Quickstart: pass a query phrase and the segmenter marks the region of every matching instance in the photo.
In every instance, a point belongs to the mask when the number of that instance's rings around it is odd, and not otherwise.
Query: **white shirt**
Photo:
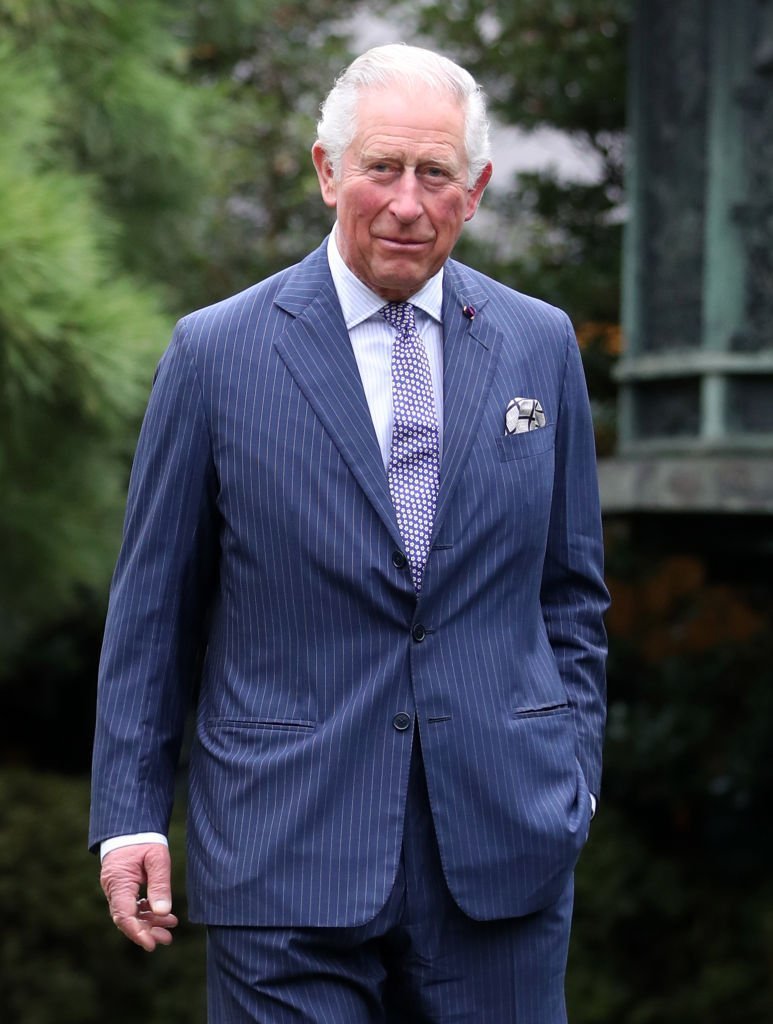
[[[386,301],[369,289],[346,265],[337,247],[334,228],[328,240],[327,253],[332,276],[354,353],[385,467],[388,465],[393,423],[391,359],[395,331],[379,313]],[[409,301],[414,305],[416,326],[425,346],[429,363],[440,435],[440,449],[442,458],[443,428],[443,353],[442,298],[443,272],[442,267]],[[161,833],[148,832],[108,838],[100,844],[100,856],[122,847],[154,842],[168,845],[166,837]]]
[[[393,425],[391,359],[395,331],[379,313],[386,301],[367,287],[346,265],[338,249],[334,230],[329,237],[327,252],[332,276],[352,346],[382,455],[385,468],[388,464]],[[443,272],[442,268],[408,299],[415,308],[416,325],[425,347],[431,373],[437,419],[440,431],[440,449],[442,457],[443,429],[443,333],[442,322]]]

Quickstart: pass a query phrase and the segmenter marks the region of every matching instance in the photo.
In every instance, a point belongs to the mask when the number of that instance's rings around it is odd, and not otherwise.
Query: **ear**
[[[313,162],[317,173],[322,197],[325,204],[332,208],[336,207],[336,184],[332,166],[320,142],[316,141],[311,150]]]
[[[467,204],[465,217],[465,221],[469,221],[475,215],[484,191],[490,180],[494,169],[490,161],[484,168],[474,186],[468,190],[467,197]]]

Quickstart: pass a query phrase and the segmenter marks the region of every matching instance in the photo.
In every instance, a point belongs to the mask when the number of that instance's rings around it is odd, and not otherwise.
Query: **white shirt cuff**
[[[145,832],[134,834],[117,836],[104,840],[100,845],[100,858],[103,859],[110,852],[117,849],[134,845],[149,843],[159,843],[168,847],[168,842],[167,837],[162,834],[154,832]]]

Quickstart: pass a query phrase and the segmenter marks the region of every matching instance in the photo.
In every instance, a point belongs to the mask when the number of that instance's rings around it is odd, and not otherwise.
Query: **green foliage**
[[[105,900],[98,886],[99,862],[85,851],[89,788],[84,781],[13,771],[0,772],[0,897],[5,909],[0,944],[0,969],[3,1017],[5,1024],[99,1024],[106,1020],[119,1024],[141,1020],[151,1024],[196,1024],[205,1020],[203,931],[184,922],[185,906],[182,848],[182,826],[179,814],[175,817],[170,836],[173,858],[175,912],[183,918],[170,948],[162,948],[150,955],[129,943],[111,924]]]
[[[618,319],[620,256],[622,244],[622,225],[610,219],[611,211],[608,182],[585,184],[560,182],[548,172],[520,174],[514,191],[493,195],[491,204],[500,224],[499,248],[490,256],[500,264],[498,272],[512,275],[520,289],[567,308],[576,322],[597,321],[616,323]]]
[[[343,35],[335,29],[336,21],[353,7],[351,0],[292,2],[230,0],[218,5],[148,0],[124,5],[113,0],[79,0],[68,3],[43,0],[24,6],[0,1],[0,26],[5,19],[21,49],[52,69],[56,80],[57,157],[66,165],[94,177],[103,207],[123,228],[117,242],[122,263],[134,273],[167,286],[169,304],[178,314],[234,292],[296,260],[318,242],[330,224],[320,200],[309,155],[319,103],[348,56]]]
[[[765,588],[749,592],[708,582],[692,572],[687,558],[675,561],[670,572],[651,550],[649,564],[628,564],[626,579],[640,599],[628,615],[612,621],[609,669],[610,695],[603,794],[589,844],[578,869],[576,911],[568,986],[571,1020],[577,1024],[721,1024],[729,1020],[765,1024],[773,1018],[773,884],[769,867],[773,853],[773,770],[769,755],[773,700],[769,671],[773,656],[773,607]],[[708,630],[716,596],[721,617],[713,642]],[[731,623],[722,642],[716,642],[725,622]],[[622,568],[621,552],[614,552],[612,563]]]
[[[552,169],[520,175],[510,188],[494,175],[499,194],[490,192],[486,199],[493,227],[474,253],[496,277],[567,309],[575,322],[600,321],[616,323],[619,315],[620,235],[627,37],[630,0],[521,0],[493,3],[488,0],[457,0],[420,5],[416,19],[418,31],[441,44],[486,86],[493,114],[503,123],[529,129],[549,127],[564,132],[597,158],[599,180],[586,184],[565,181]]]
[[[773,947],[773,889],[769,869],[773,846],[769,809],[773,783],[767,756],[771,703],[766,666],[773,651],[769,642],[750,649],[729,648],[707,655],[680,658],[642,670],[641,659],[614,664],[610,679],[621,689],[613,696],[605,775],[608,781],[590,843],[578,870],[577,905],[568,988],[572,1020],[578,1024],[615,1021],[627,1024],[722,1024],[729,1020],[767,1024],[773,1012],[773,992],[769,968]]]
[[[39,770],[85,775],[90,771],[94,730],[98,664],[104,617],[104,591],[96,588],[81,589],[69,603],[70,612],[66,617],[60,612],[47,627],[37,626],[30,641],[23,645],[0,680],[0,699],[3,709],[0,719],[0,748],[3,764],[31,766]]]
[[[768,964],[772,949],[771,923],[773,888],[766,874],[736,875],[731,868],[704,863],[701,850],[669,849],[654,822],[640,819],[606,797],[577,874],[576,905],[567,989],[572,1024],[723,1024],[730,1019],[750,1024],[768,1024],[773,1006]]]
[[[6,554],[0,588],[0,653],[10,686],[13,654],[38,631],[78,608],[93,607],[88,591],[104,593],[117,548],[129,462],[154,365],[169,336],[174,316],[222,297],[294,261],[319,242],[329,225],[309,157],[317,104],[346,57],[343,38],[330,27],[350,2],[188,4],[183,2],[96,0],[0,0],[0,70],[2,151],[0,155],[0,485],[5,496],[0,514],[0,545]]]
[[[773,791],[773,771],[768,754],[773,697],[769,683],[773,631],[762,630],[753,642],[729,643],[716,650],[676,654],[659,663],[648,662],[634,644],[615,639],[610,669],[610,715],[604,793],[577,875],[576,909],[567,986],[572,1024],[726,1024],[728,1020],[768,1024],[773,1012],[773,989],[769,967],[773,953],[773,884],[769,871],[773,842],[769,809]],[[109,1016],[116,1024],[141,1019],[162,1024],[202,1021],[204,963],[201,933],[183,922],[172,947],[149,956],[130,946],[111,926],[96,883],[97,863],[84,852],[87,792],[85,782],[8,770],[0,775],[0,889],[5,886],[6,921],[0,941],[0,969],[10,1024],[90,1024]],[[178,807],[172,829],[176,910],[184,915],[181,811]]]
[[[305,2],[265,0],[257,3],[232,0],[226,4],[200,5],[185,27],[188,50],[186,80],[209,95],[209,112],[203,122],[208,163],[217,169],[216,179],[205,200],[198,222],[194,258],[189,261],[191,300],[203,288],[210,297],[223,297],[298,260],[315,247],[330,228],[330,215],[322,203],[310,156],[320,104],[335,76],[350,59],[341,25],[355,5],[351,0],[309,0]]]
[[[498,121],[524,129],[557,128],[594,157],[598,168],[596,181],[567,181],[554,167],[519,175],[509,184],[495,175],[477,222],[484,229],[467,233],[456,250],[458,255],[503,282],[566,309],[578,329],[593,407],[597,449],[601,455],[611,454],[616,442],[616,391],[610,371],[618,353],[622,233],[626,60],[630,0],[456,0],[403,6],[420,34],[445,48],[486,87],[492,113]]]
[[[169,323],[151,289],[141,289],[119,268],[111,253],[115,229],[94,200],[92,181],[55,167],[51,99],[45,78],[4,45],[0,51],[0,133],[5,141],[0,151],[0,489],[0,546],[4,553],[4,571],[0,580],[0,651],[8,651],[34,624],[68,603],[78,588],[104,583],[107,564],[112,560],[123,500],[130,427],[144,400],[159,339],[169,332]]]
[[[630,12],[630,0],[468,0],[453,0],[449,3],[430,3],[420,6],[418,30],[442,40],[478,80],[487,83],[493,107],[506,121],[528,128],[548,125],[572,132],[581,132],[602,144],[605,133],[622,129],[625,115],[624,89],[626,52],[619,44]]]
[[[200,233],[201,209],[206,209],[206,198],[214,189],[219,176],[208,145],[207,124],[214,116],[211,90],[192,87],[185,77],[189,58],[186,42],[174,19],[176,6],[149,0],[128,4],[89,0],[58,2],[42,0],[23,6],[0,2],[0,22],[5,21],[19,52],[26,54],[39,73],[46,69],[53,135],[50,159],[79,177],[89,176],[103,216],[107,216],[121,229],[113,238],[114,252],[122,267],[147,280],[164,284],[170,306],[181,313],[189,296],[179,294],[180,279],[189,276],[188,264]]]

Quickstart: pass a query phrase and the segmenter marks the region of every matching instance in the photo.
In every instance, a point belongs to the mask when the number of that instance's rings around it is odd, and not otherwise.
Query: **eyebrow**
[[[442,168],[452,173],[460,171],[460,166],[458,160],[437,155],[420,154],[416,160],[408,160],[405,152],[388,153],[375,148],[371,150],[363,150],[360,154],[360,162],[364,164],[381,163],[394,163],[419,167],[423,165],[434,165]]]

